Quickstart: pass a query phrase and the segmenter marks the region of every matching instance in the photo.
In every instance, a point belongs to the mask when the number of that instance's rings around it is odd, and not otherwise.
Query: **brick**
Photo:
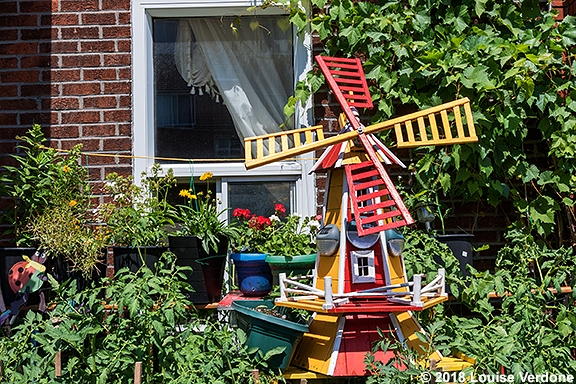
[[[131,37],[131,28],[128,26],[118,26],[108,27],[104,26],[103,28],[102,26],[102,38],[114,38],[127,37]]]
[[[69,95],[81,95],[100,94],[100,83],[87,83],[83,82],[85,83],[80,83],[62,84],[62,95],[66,96]]]
[[[132,100],[131,96],[120,96],[119,100],[118,107],[123,108],[130,108],[132,105]]]
[[[118,109],[113,109],[115,110],[110,110],[104,111],[104,122],[128,122],[132,121],[132,111],[129,109],[124,110]]]
[[[13,1],[3,1],[2,4],[2,14],[17,13],[18,13],[17,2]]]
[[[82,151],[100,151],[100,139],[82,139],[80,140],[62,140],[62,148],[67,150],[71,149],[78,144],[82,144]]]
[[[62,124],[72,124],[76,123],[80,124],[85,123],[94,123],[100,121],[100,111],[76,111],[72,112],[62,112]]]
[[[84,41],[80,43],[80,48],[82,52],[115,52],[116,49],[114,41],[108,40],[96,40],[94,41]]]
[[[41,83],[42,84],[24,85],[20,85],[20,96],[24,97],[29,96],[55,95],[59,94],[59,87],[57,84]]]
[[[18,86],[16,85],[6,85],[2,84],[1,86],[0,84],[0,97],[11,97],[18,96]]]
[[[132,75],[132,72],[130,67],[126,68],[122,68],[118,69],[118,79],[121,80],[127,80],[131,79]]]
[[[37,108],[37,102],[33,99],[24,99],[18,98],[20,99],[14,99],[0,100],[0,110],[5,111],[15,111],[36,110]]]
[[[117,44],[118,48],[117,51],[120,52],[131,52],[132,48],[131,44],[131,40],[117,40]]]
[[[113,165],[122,164],[131,164],[131,159],[117,156],[99,156],[91,158],[90,159],[92,165],[108,165],[115,164]],[[131,174],[131,168],[122,168],[124,169],[123,173],[127,171]],[[125,151],[124,155],[130,155],[130,151]],[[108,168],[105,168],[105,172],[110,173],[107,172]]]
[[[102,9],[105,10],[130,10],[130,0],[102,0]]]
[[[51,13],[51,0],[35,0],[33,1],[20,1],[19,3],[20,9],[20,13]]]
[[[47,40],[53,37],[51,33],[53,31],[49,28],[24,29],[22,27],[20,30],[21,40]]]
[[[34,56],[25,56],[21,58],[20,63],[20,67],[24,69],[27,68],[48,68],[50,65],[50,56],[44,56],[36,55]],[[0,65],[3,69],[8,67]]]
[[[99,68],[95,69],[83,69],[82,72],[83,76],[83,80],[87,81],[98,80],[115,80],[117,75],[116,74],[116,69],[106,68]]]
[[[104,59],[103,61],[105,66],[123,66],[130,65],[131,63],[131,55],[129,54],[104,54]]]
[[[76,0],[60,0],[60,10],[65,12],[68,11],[82,11],[95,10],[99,10],[99,0],[84,0],[80,1]]]
[[[118,81],[116,82],[104,82],[104,94],[130,94],[131,92],[131,82],[127,81]]]
[[[75,39],[90,38],[97,39],[100,37],[99,28],[97,27],[62,27],[61,30],[61,39]]]
[[[39,71],[37,70],[21,70],[19,71],[12,71],[8,72],[0,73],[0,81],[3,83],[30,82],[38,82],[40,78]]]
[[[56,13],[51,15],[50,19],[48,22],[49,25],[55,26],[78,25],[80,24],[80,13]],[[43,18],[41,21],[44,26]]]
[[[27,14],[19,14],[13,16],[9,15],[9,16],[4,15],[2,22],[2,27],[16,27],[37,26],[38,24],[38,19],[39,19],[37,15]]]
[[[100,137],[106,137],[115,136],[116,130],[116,126],[113,124],[100,124],[96,125],[82,125],[82,136],[85,137],[95,136]]]
[[[52,41],[50,47],[50,52],[53,54],[64,53],[68,53],[79,52],[78,43],[79,42],[71,41]]]
[[[51,110],[75,110],[79,109],[79,98],[75,97],[64,97],[60,98],[50,98],[47,102]]]
[[[116,108],[117,104],[116,96],[101,96],[97,97],[83,97],[83,108]]]
[[[78,126],[67,126],[51,125],[49,129],[48,137],[55,138],[70,138],[79,137],[79,130]]]
[[[17,114],[15,113],[6,113],[2,112],[4,113],[0,113],[0,125],[16,125],[17,123]]]
[[[9,55],[30,54],[38,54],[38,43],[34,42],[27,42],[25,43],[19,43],[0,45],[0,55]]]
[[[20,113],[20,124],[28,125],[37,124],[49,124],[51,121],[51,112],[35,112],[33,113]]]
[[[4,70],[9,68],[14,69],[18,68],[18,59],[16,58],[0,58],[0,68],[2,68]]]
[[[96,13],[83,13],[81,17],[82,17],[82,25],[112,25],[116,24],[116,14],[113,12],[100,12]]]
[[[105,138],[103,141],[104,144],[103,149],[105,151],[132,151],[132,140],[129,138]]]
[[[96,54],[80,54],[78,55],[70,55],[62,57],[62,67],[93,67],[100,66],[100,55]]]
[[[7,41],[11,41],[18,40],[18,32],[16,29],[13,29],[9,30],[2,30],[0,33],[0,41],[6,42]]]
[[[132,134],[132,126],[130,123],[126,123],[124,124],[118,124],[118,129],[120,137],[121,136],[131,136]]]
[[[131,16],[130,12],[119,12],[118,15],[118,23],[119,25],[126,24],[131,24]]]
[[[80,81],[80,69],[56,69],[51,70],[49,76],[50,76],[48,80],[54,82],[63,82]]]

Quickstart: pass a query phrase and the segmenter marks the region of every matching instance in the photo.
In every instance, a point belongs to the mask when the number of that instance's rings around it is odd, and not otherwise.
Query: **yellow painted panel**
[[[424,304],[423,309],[427,309],[431,307],[446,301],[448,300],[448,297],[446,296],[442,296],[440,297],[439,297],[427,300]]]
[[[388,255],[388,262],[390,273],[390,284],[401,284],[407,282],[404,269],[402,260],[402,256],[396,256]],[[403,292],[408,290],[408,287],[403,287],[393,290],[399,292]]]
[[[408,347],[413,349],[419,353],[421,353],[428,350],[428,343],[421,341],[416,334],[416,332],[422,333],[423,331],[420,325],[414,317],[411,312],[402,312],[394,314],[398,322],[401,332],[404,337],[404,341]]]
[[[320,373],[327,374],[338,329],[339,316],[322,314],[317,314],[309,326],[309,334],[323,336],[325,337],[312,337],[304,335],[297,347],[292,361],[292,365],[311,371]],[[327,336],[330,341],[325,341]]]
[[[328,379],[331,377],[322,374],[309,371],[299,368],[292,366],[283,371],[283,375],[285,379],[295,380],[296,379]]]
[[[337,170],[332,170],[328,175],[328,191],[326,213],[324,220],[324,225],[333,224],[340,228],[342,215],[341,209],[342,199],[342,191],[344,180],[344,172],[342,168]],[[326,275],[332,277],[333,290],[338,287],[338,277],[339,253],[339,249],[334,256],[319,256],[317,273],[316,288],[324,290],[324,283],[323,279]]]

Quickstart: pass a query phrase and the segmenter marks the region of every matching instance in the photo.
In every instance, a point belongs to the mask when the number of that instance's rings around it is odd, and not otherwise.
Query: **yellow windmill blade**
[[[435,145],[449,145],[476,142],[478,140],[475,129],[470,106],[470,101],[467,97],[459,100],[454,101],[372,125],[364,128],[363,133],[368,134],[394,128],[396,136],[398,148],[406,148]],[[354,130],[324,139],[323,126],[312,126],[314,127],[303,128],[266,135],[245,138],[245,168],[250,169],[274,162],[297,156],[305,153],[353,139],[358,136],[359,132]],[[460,111],[463,107],[464,114]]]

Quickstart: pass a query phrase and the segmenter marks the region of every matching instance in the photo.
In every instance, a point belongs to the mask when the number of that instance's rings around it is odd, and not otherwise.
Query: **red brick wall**
[[[0,12],[0,165],[10,161],[6,154],[14,153],[15,136],[23,133],[34,123],[42,124],[52,147],[67,149],[82,141],[84,150],[112,154],[131,154],[131,45],[130,0],[19,0],[15,1],[2,1]],[[89,157],[88,163],[92,180],[98,183],[112,170],[131,174],[131,160],[115,157]]]

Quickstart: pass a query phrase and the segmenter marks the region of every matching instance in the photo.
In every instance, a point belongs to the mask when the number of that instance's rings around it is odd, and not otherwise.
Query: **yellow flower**
[[[73,206],[77,205],[77,201],[73,200],[72,199],[69,203],[70,208],[71,207],[75,207]]]
[[[70,171],[71,169],[72,168],[67,165],[65,165],[62,169],[62,171],[66,173]]]
[[[210,172],[205,172],[204,174],[199,177],[200,181],[203,181],[208,179],[212,177],[214,175]]]
[[[197,198],[196,195],[192,195],[189,190],[184,190],[184,189],[179,192],[179,196],[188,198],[189,199],[195,199]]]

